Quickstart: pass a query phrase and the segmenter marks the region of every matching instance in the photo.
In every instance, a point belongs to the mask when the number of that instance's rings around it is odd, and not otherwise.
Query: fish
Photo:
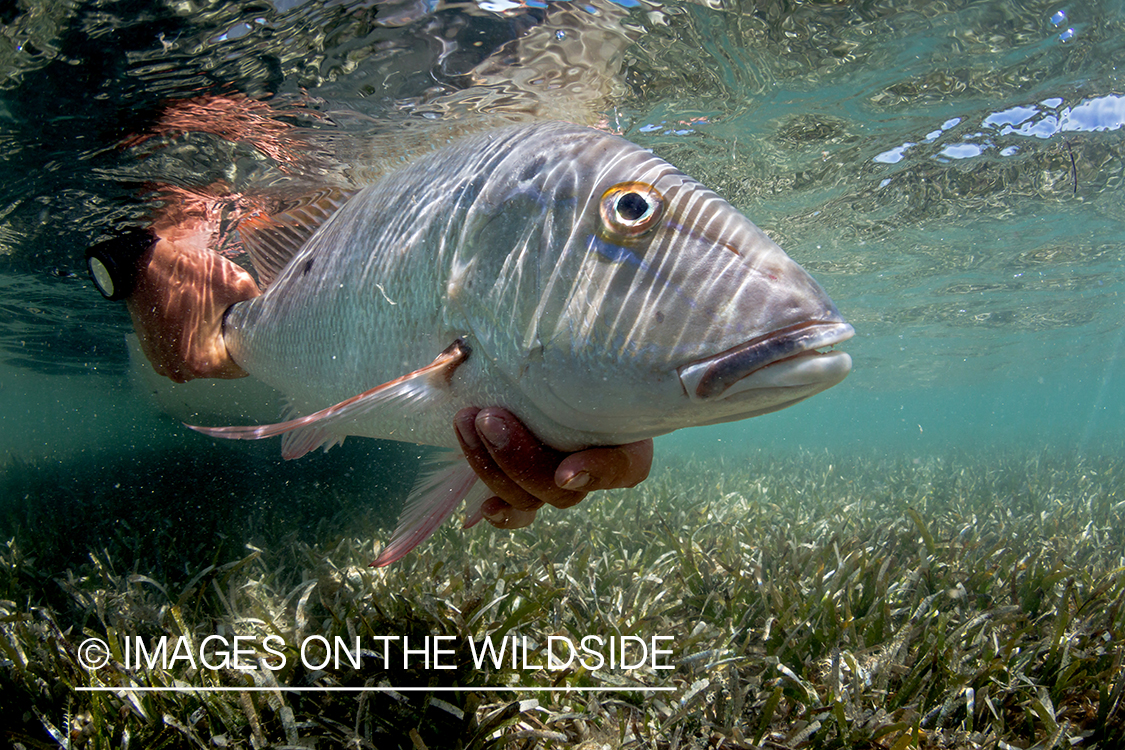
[[[315,212],[305,206],[239,227],[265,293],[230,307],[222,325],[223,340],[235,363],[288,398],[287,420],[264,425],[191,428],[218,438],[247,440],[282,436],[282,455],[290,460],[356,435],[437,447],[373,566],[394,563],[430,536],[464,501],[470,526],[478,520],[487,491],[461,456],[452,423],[463,407],[500,406],[512,412],[543,441],[563,451],[627,443],[685,428],[745,419],[789,407],[844,380],[852,358],[834,347],[855,334],[821,286],[758,227],[720,196],[648,150],[601,129],[551,120],[517,124],[459,138],[352,192],[324,193]]]

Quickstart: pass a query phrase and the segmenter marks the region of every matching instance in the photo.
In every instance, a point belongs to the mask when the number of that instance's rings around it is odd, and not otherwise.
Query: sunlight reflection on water
[[[1064,101],[1060,98],[1045,99],[1040,103],[1041,107],[1021,105],[990,114],[981,121],[981,127],[992,130],[967,135],[965,140],[982,139],[978,142],[968,142],[946,146],[939,155],[955,159],[962,159],[980,156],[995,145],[987,137],[992,134],[1002,136],[1015,135],[1048,139],[1061,133],[1116,131],[1125,125],[1125,96],[1107,95],[1085,100],[1073,107],[1059,107]],[[904,160],[907,151],[916,143],[907,142],[876,155],[872,160],[880,163],[893,164]],[[933,142],[944,132],[961,122],[961,118],[953,118],[942,125],[940,129],[927,134],[924,142]],[[1001,156],[1015,155],[1017,148],[1009,146],[999,151]]]

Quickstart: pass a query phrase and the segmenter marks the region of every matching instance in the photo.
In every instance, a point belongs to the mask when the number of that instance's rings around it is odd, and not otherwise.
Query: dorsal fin
[[[301,194],[291,199],[279,212],[269,215],[263,213],[249,216],[239,223],[238,230],[243,245],[250,256],[261,288],[268,287],[308,239],[356,191],[333,187],[327,187],[316,191]]]

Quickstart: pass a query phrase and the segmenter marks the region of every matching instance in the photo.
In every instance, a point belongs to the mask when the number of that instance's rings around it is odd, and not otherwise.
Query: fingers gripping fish
[[[287,395],[295,418],[272,426],[193,428],[216,437],[254,439],[282,435],[286,459],[336,444],[349,434],[445,447],[411,495],[395,532],[374,565],[393,563],[431,534],[466,499],[474,521],[487,493],[460,455],[451,422],[458,409],[498,405],[516,414],[537,436],[561,450],[626,443],[687,427],[742,419],[784,408],[842,381],[851,367],[847,353],[826,350],[854,334],[820,286],[761,231],[719,196],[649,152],[621,138],[582,126],[551,122],[511,127],[460,139],[338,201],[338,209],[318,227],[289,233],[248,228],[246,241],[267,291],[228,310],[222,339],[239,367]],[[300,247],[288,246],[283,237],[300,237]]]

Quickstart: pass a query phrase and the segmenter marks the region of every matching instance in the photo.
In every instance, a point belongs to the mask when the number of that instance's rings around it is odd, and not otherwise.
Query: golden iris
[[[638,237],[646,233],[656,225],[662,215],[664,204],[663,196],[650,184],[638,182],[625,182],[614,185],[603,193],[600,204],[600,211],[603,228],[611,235],[623,238],[631,238]]]

